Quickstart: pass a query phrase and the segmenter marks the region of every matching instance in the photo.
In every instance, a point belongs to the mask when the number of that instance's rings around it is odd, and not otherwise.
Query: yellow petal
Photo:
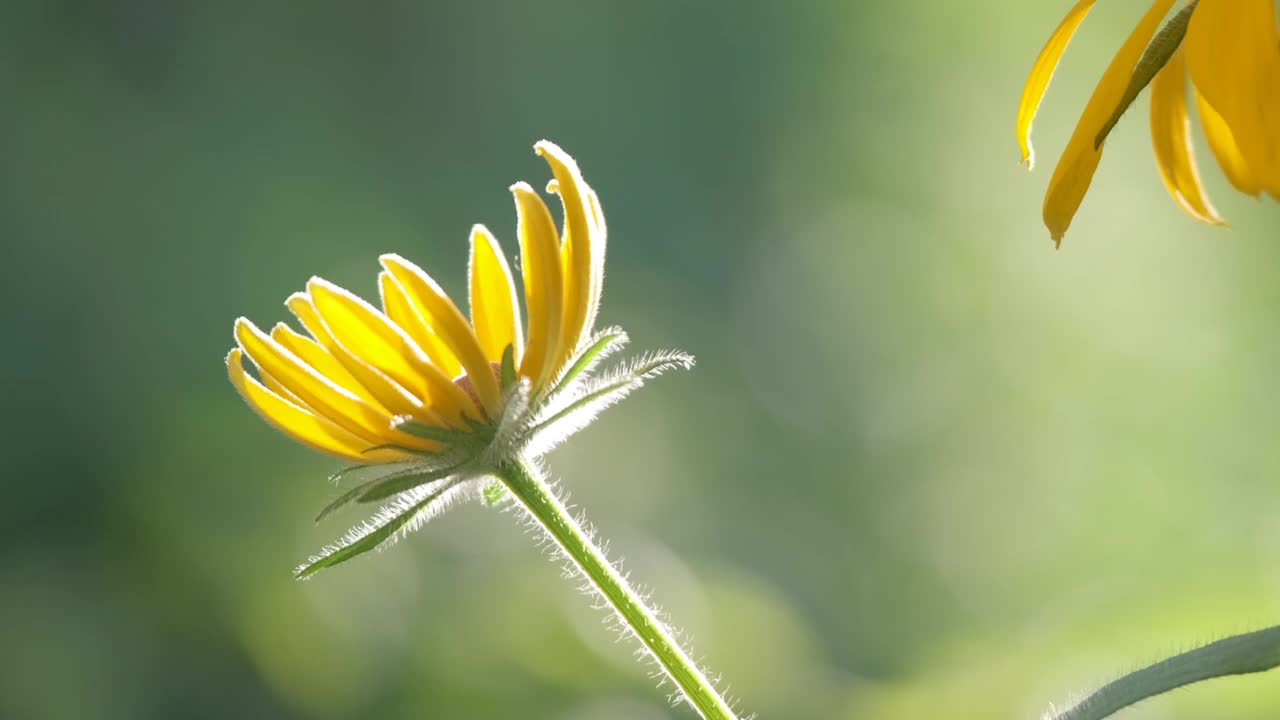
[[[1201,123],[1209,145],[1215,156],[1221,169],[1235,189],[1242,193],[1256,197],[1261,191],[1261,186],[1236,144],[1230,128],[1213,107],[1208,104],[1198,90],[1195,92]]]
[[[469,289],[472,323],[486,357],[491,362],[501,362],[505,348],[513,346],[513,359],[517,367],[523,352],[523,340],[513,277],[506,260],[493,236],[483,226],[477,225],[472,230],[471,240]]]
[[[494,373],[470,324],[437,283],[416,265],[396,254],[385,254],[378,259],[400,284],[412,306],[458,358],[489,417],[497,417],[501,406],[501,393]]]
[[[535,390],[540,389],[549,379],[555,360],[561,354],[563,289],[559,241],[551,214],[539,195],[526,183],[520,182],[511,187],[516,202],[518,218],[518,232],[521,248],[522,274],[527,310],[529,318],[527,346],[520,368],[520,375],[529,379]]]
[[[384,312],[397,325],[406,331],[417,343],[434,365],[450,378],[456,378],[462,374],[462,367],[456,356],[434,330],[429,327],[413,307],[401,286],[390,273],[383,271],[378,274],[379,286]]]
[[[386,449],[369,450],[370,444],[335,424],[291,402],[265,387],[247,374],[243,366],[241,348],[232,349],[226,359],[230,379],[246,403],[266,421],[281,432],[307,447],[360,463],[381,463],[413,460],[413,455],[401,451]]]
[[[440,424],[442,417],[460,423],[463,410],[471,407],[470,399],[462,389],[433,365],[407,334],[371,305],[343,289],[319,278],[313,278],[308,284],[308,292],[317,311],[337,342],[350,353],[390,380],[376,391],[374,387],[369,388],[393,413],[413,415],[431,423]]]
[[[1280,197],[1280,29],[1277,24],[1275,0],[1201,0],[1192,17],[1185,42],[1188,64],[1193,81],[1205,100],[1217,113],[1230,130],[1236,146],[1261,186]]]
[[[383,373],[350,351],[334,337],[316,309],[309,294],[301,292],[289,296],[286,304],[312,336],[355,379],[359,389],[351,391],[360,397],[368,404],[389,416],[401,413],[411,414],[425,422],[439,424],[441,419],[420,404],[406,403],[403,388],[398,387]],[[419,447],[406,441],[408,436],[397,431],[393,433],[396,444]],[[438,445],[430,443],[430,449],[437,449]]]
[[[1094,91],[1053,174],[1044,200],[1043,217],[1054,241],[1059,244],[1088,189],[1101,157],[1103,148],[1095,146],[1095,138],[1106,124],[1123,97],[1137,63],[1175,0],[1156,0],[1113,59]]]
[[[588,333],[594,328],[602,300],[604,273],[607,239],[607,227],[598,196],[594,190],[590,190],[588,195],[593,227],[592,279],[591,290],[590,313],[587,317],[585,326]]]
[[[392,417],[324,377],[257,328],[253,323],[240,317],[235,323],[235,337],[240,347],[262,371],[272,376],[319,414],[372,445],[391,443],[417,447],[392,438]],[[409,435],[408,440],[417,440]]]
[[[1062,56],[1075,33],[1093,6],[1095,0],[1080,0],[1061,22],[1037,58],[1025,85],[1019,105],[1016,126],[1017,137],[1021,152],[1021,160],[1030,170],[1034,165],[1034,150],[1031,144],[1030,135],[1033,121]]]
[[[1150,117],[1152,139],[1158,168],[1167,190],[1176,202],[1193,218],[1211,224],[1224,224],[1207,197],[1199,176],[1193,153],[1187,104],[1187,72],[1184,52],[1179,48],[1172,56],[1163,69],[1156,74],[1151,86]]]
[[[588,219],[590,212],[587,197],[590,190],[583,179],[574,159],[553,143],[543,140],[535,145],[536,152],[547,160],[557,181],[556,191],[561,197],[565,215],[565,233],[561,250],[564,285],[564,300],[560,355],[553,363],[552,372],[556,372],[591,331],[586,324],[587,318],[596,314],[592,303],[592,276],[594,264],[593,225]]]
[[[376,402],[368,392],[332,354],[317,342],[296,332],[283,323],[278,323],[272,330],[270,334],[273,339],[309,365],[319,373],[344,389],[360,396],[367,401]]]

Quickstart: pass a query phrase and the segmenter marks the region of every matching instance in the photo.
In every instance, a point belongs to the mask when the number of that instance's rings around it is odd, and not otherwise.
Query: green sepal
[[[454,474],[464,465],[465,461],[442,468],[424,469],[409,469],[391,473],[359,484],[333,500],[322,509],[315,519],[317,523],[337,510],[353,501],[363,503],[377,501],[433,481],[442,479]]]
[[[515,384],[517,380],[516,371],[514,363],[514,345],[508,344],[504,350],[501,362],[501,385],[503,389],[509,388]]]
[[[441,497],[457,483],[448,483],[434,492],[427,494],[424,498],[386,519],[372,530],[351,542],[324,555],[297,569],[294,574],[296,579],[303,579],[322,569],[337,565],[372,550],[387,540],[413,520],[415,516]]]
[[[584,372],[598,357],[616,343],[627,340],[626,333],[620,329],[602,332],[593,343],[577,356],[551,394],[556,394],[565,388]]]
[[[458,472],[462,464],[423,473],[407,474],[396,474],[369,483],[365,486],[366,492],[358,497],[358,502],[362,503],[375,502],[412,489],[427,483],[446,478]]]

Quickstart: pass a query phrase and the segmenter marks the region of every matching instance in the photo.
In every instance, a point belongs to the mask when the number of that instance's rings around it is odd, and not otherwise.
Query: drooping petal
[[[417,343],[434,365],[450,378],[455,378],[462,374],[462,367],[457,357],[440,336],[427,324],[413,307],[401,286],[389,272],[383,270],[378,276],[380,293],[385,313],[392,321],[406,331]]]
[[[365,301],[337,286],[314,277],[308,284],[308,290],[317,311],[336,340],[348,351],[393,380],[397,386],[415,395],[414,402],[406,407],[391,408],[398,414],[408,414],[437,420],[442,418],[461,423],[463,410],[472,406],[469,398],[461,388],[434,366],[405,332]],[[430,411],[423,414],[421,405]]]
[[[1106,124],[1124,96],[1135,67],[1175,0],[1156,0],[1136,27],[1111,62],[1094,91],[1051,178],[1043,206],[1043,218],[1056,244],[1060,242],[1090,185],[1104,148],[1095,146],[1095,139]]]
[[[1213,107],[1206,102],[1201,94],[1196,90],[1197,107],[1202,127],[1210,147],[1220,167],[1233,187],[1240,192],[1255,197],[1261,192],[1261,186],[1235,142],[1231,130]]]
[[[504,351],[510,345],[513,349],[513,361],[518,364],[523,352],[523,337],[513,276],[496,240],[485,227],[478,225],[472,229],[470,258],[469,289],[472,323],[486,357],[491,362],[501,362]]]
[[[1024,87],[1018,110],[1016,130],[1021,153],[1021,162],[1031,169],[1034,165],[1034,151],[1030,138],[1032,123],[1063,54],[1075,33],[1093,6],[1096,0],[1080,0],[1068,13],[1048,41],[1037,58]]]
[[[234,348],[226,358],[230,380],[247,404],[263,419],[284,434],[307,447],[360,463],[383,463],[404,461],[414,459],[411,454],[391,449],[370,450],[371,445],[332,422],[301,407],[265,387],[247,374],[243,366],[242,349]]]
[[[592,277],[594,265],[593,223],[588,219],[591,213],[587,199],[590,188],[586,185],[574,159],[553,143],[543,140],[535,145],[536,151],[548,161],[556,180],[554,189],[561,197],[565,215],[565,231],[561,251],[564,282],[564,297],[561,356],[556,357],[552,372],[556,372],[591,329],[586,324],[587,318],[596,315],[592,302]]]
[[[393,433],[391,416],[327,379],[260,330],[250,321],[242,317],[235,323],[235,337],[240,347],[263,372],[270,374],[317,413],[372,445],[379,445],[393,442],[408,447],[426,447],[422,441],[402,433]],[[403,442],[398,438],[400,434],[406,436]]]
[[[548,209],[536,192],[526,183],[520,182],[511,187],[516,203],[518,218],[518,234],[521,247],[522,275],[529,321],[527,347],[518,372],[529,379],[535,392],[548,382],[555,360],[561,354],[563,287],[559,242],[554,222]]]
[[[1155,77],[1151,85],[1150,118],[1153,145],[1158,168],[1169,194],[1193,218],[1211,224],[1223,224],[1223,221],[1205,194],[1193,153],[1187,104],[1187,74],[1184,51],[1178,49]]]
[[[1201,0],[1193,15],[1186,40],[1188,64],[1193,81],[1205,100],[1217,113],[1230,130],[1236,146],[1263,188],[1280,198],[1280,29],[1277,24],[1275,0]]]
[[[426,323],[443,339],[459,360],[489,417],[497,417],[501,404],[501,393],[495,375],[470,324],[437,283],[416,265],[398,255],[386,254],[379,258],[382,265],[400,284],[410,302]]]

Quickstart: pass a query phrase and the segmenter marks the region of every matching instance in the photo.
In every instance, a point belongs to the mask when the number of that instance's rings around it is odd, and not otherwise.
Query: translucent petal
[[[389,377],[397,386],[417,396],[408,406],[391,408],[397,413],[428,417],[447,418],[457,423],[461,422],[464,409],[472,408],[471,400],[462,389],[432,364],[409,336],[374,307],[341,288],[318,278],[313,278],[308,284],[308,290],[317,311],[336,340],[351,353]],[[423,403],[430,412],[420,413]]]
[[[1238,148],[1230,129],[1220,115],[1208,104],[1198,90],[1195,92],[1200,120],[1209,145],[1220,167],[1233,187],[1240,192],[1255,197],[1261,192],[1261,185]]]
[[[296,332],[284,323],[278,323],[271,331],[271,337],[322,375],[341,387],[374,404],[380,405],[344,366],[324,347],[310,338]]]
[[[416,265],[396,254],[386,254],[379,258],[384,268],[393,275],[405,292],[406,296],[428,326],[436,332],[459,359],[489,418],[496,416],[501,404],[500,391],[496,378],[471,325],[436,282]]]
[[[1156,0],[1112,60],[1094,91],[1053,174],[1044,200],[1043,217],[1055,243],[1060,243],[1088,189],[1101,157],[1103,148],[1095,146],[1095,139],[1107,123],[1124,96],[1136,65],[1175,0]]]
[[[536,151],[546,159],[552,170],[557,182],[555,190],[561,197],[565,214],[565,233],[561,249],[564,284],[563,293],[564,300],[560,355],[554,359],[553,372],[557,371],[591,330],[586,324],[587,318],[596,315],[592,295],[594,260],[594,224],[588,218],[592,213],[588,205],[589,188],[583,180],[575,160],[554,144],[544,140],[535,145]]]
[[[429,327],[413,307],[401,286],[389,272],[383,271],[379,273],[379,285],[384,311],[389,318],[408,333],[417,343],[434,365],[450,378],[455,378],[462,374],[462,366],[456,356],[434,330]]]
[[[235,337],[240,347],[262,371],[271,375],[319,414],[373,445],[392,443],[415,447],[425,447],[420,440],[408,435],[403,443],[395,437],[404,433],[393,433],[391,416],[330,381],[261,331],[246,318],[239,318],[235,325]]]
[[[1065,17],[1048,41],[1037,58],[1024,87],[1018,110],[1016,130],[1021,153],[1021,160],[1029,168],[1034,167],[1034,151],[1030,139],[1031,128],[1037,112],[1062,56],[1075,33],[1093,6],[1096,0],[1080,0]]]
[[[1178,49],[1152,81],[1150,111],[1151,132],[1157,165],[1167,190],[1176,202],[1193,218],[1211,224],[1224,224],[1206,195],[1194,159],[1188,114],[1187,76],[1184,52]]]
[[[379,463],[404,461],[414,459],[412,454],[386,449],[369,450],[370,444],[332,422],[292,403],[248,376],[243,366],[241,348],[235,348],[229,354],[226,359],[230,380],[247,404],[267,422],[284,434],[307,447],[360,463]]]
[[[1230,130],[1234,143],[1257,181],[1273,195],[1280,197],[1280,29],[1277,24],[1275,0],[1201,0],[1194,12],[1185,42],[1189,69],[1194,83],[1207,104],[1211,106]]]
[[[521,182],[511,186],[517,208],[523,283],[529,319],[527,345],[519,373],[530,380],[535,393],[549,382],[555,359],[560,356],[563,294],[563,289],[559,242],[553,219],[541,197],[526,183]]]
[[[500,362],[507,346],[513,346],[513,358],[518,363],[523,351],[523,338],[513,277],[506,260],[493,236],[482,226],[477,225],[472,231],[471,240],[469,289],[472,324],[487,359],[491,362]]]

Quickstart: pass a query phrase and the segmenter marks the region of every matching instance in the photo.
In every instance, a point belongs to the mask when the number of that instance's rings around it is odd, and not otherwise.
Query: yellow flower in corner
[[[593,375],[597,362],[627,341],[619,328],[592,332],[602,294],[606,226],[598,197],[583,178],[573,157],[545,140],[534,146],[555,175],[547,190],[560,195],[565,216],[561,233],[542,197],[523,181],[512,186],[516,206],[527,326],[522,323],[515,279],[496,240],[482,225],[472,228],[468,318],[423,269],[397,254],[380,256],[380,308],[323,279],[315,278],[285,303],[305,331],[303,335],[282,322],[266,332],[243,316],[234,323],[236,345],[226,359],[231,382],[251,408],[282,433],[311,448],[382,470],[326,508],[321,516],[346,503],[394,499],[376,518],[298,570],[302,576],[370,549],[401,529],[411,529],[456,497],[480,489],[491,502],[501,486],[483,487],[502,462],[535,458],[587,424],[599,410],[635,389],[646,379],[673,367],[690,365],[691,357],[680,353],[655,353],[602,376]],[[246,356],[256,370],[256,379],[245,367]]]
[[[1161,28],[1176,0],[1155,0],[1103,74],[1051,178],[1043,206],[1044,221],[1056,243],[1060,243],[1089,186],[1100,159],[1107,134],[1141,90],[1151,83],[1150,125],[1158,170],[1170,195],[1192,218],[1215,225],[1224,223],[1204,192],[1191,146],[1188,106],[1194,101],[1211,150],[1230,183],[1240,192],[1257,197],[1263,190],[1280,199],[1280,29],[1277,25],[1275,0],[1203,0],[1187,3]],[[1069,12],[1038,57],[1023,92],[1017,118],[1017,135],[1024,163],[1031,167],[1035,158],[1030,140],[1031,124],[1063,53],[1095,1],[1080,0]]]

